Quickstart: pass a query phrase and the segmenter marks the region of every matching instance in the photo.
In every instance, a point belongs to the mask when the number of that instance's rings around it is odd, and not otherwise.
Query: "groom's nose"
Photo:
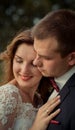
[[[42,65],[41,57],[37,55],[33,62],[34,65],[38,67],[41,67]]]

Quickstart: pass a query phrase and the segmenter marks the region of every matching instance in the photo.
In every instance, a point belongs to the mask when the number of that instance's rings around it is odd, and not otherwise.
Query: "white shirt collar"
[[[75,66],[73,67],[67,72],[63,75],[61,77],[57,78],[54,79],[56,83],[59,87],[60,91],[61,90],[70,77],[75,73]]]

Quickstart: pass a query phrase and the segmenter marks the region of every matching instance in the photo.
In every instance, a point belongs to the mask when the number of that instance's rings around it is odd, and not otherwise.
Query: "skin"
[[[62,58],[60,53],[56,50],[58,50],[58,44],[57,40],[53,37],[50,37],[50,38],[42,40],[37,40],[39,39],[34,38],[34,48],[37,54],[37,55],[33,63],[35,66],[36,64],[39,70],[42,74],[43,75],[45,76],[56,77],[62,76],[64,74],[75,64],[75,52],[70,53],[70,54],[63,58]]]
[[[20,90],[21,90],[26,93],[28,93],[29,96],[30,94],[30,98],[33,99],[34,94],[42,77],[41,73],[39,71],[35,65],[33,65],[33,61],[35,57],[36,54],[34,50],[33,51],[33,46],[29,45],[22,43],[24,44],[19,45],[19,46],[15,54],[13,61],[13,73],[16,80],[19,86]]]

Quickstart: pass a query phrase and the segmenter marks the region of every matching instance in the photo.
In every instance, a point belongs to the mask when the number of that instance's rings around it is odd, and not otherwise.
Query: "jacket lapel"
[[[70,92],[71,87],[75,86],[75,74],[73,74],[69,80],[67,82],[62,89],[59,94],[61,98],[61,104],[67,95],[68,97],[68,95]]]

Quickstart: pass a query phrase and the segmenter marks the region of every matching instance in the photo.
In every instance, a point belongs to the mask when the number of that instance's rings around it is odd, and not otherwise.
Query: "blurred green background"
[[[0,52],[4,50],[7,44],[9,44],[9,43],[12,39],[16,33],[17,32],[22,29],[28,27],[32,27],[34,25],[43,17],[50,11],[55,10],[62,9],[62,8],[75,10],[75,0],[0,0]],[[1,70],[1,66],[0,69],[0,78],[1,76],[1,72],[2,74]]]

